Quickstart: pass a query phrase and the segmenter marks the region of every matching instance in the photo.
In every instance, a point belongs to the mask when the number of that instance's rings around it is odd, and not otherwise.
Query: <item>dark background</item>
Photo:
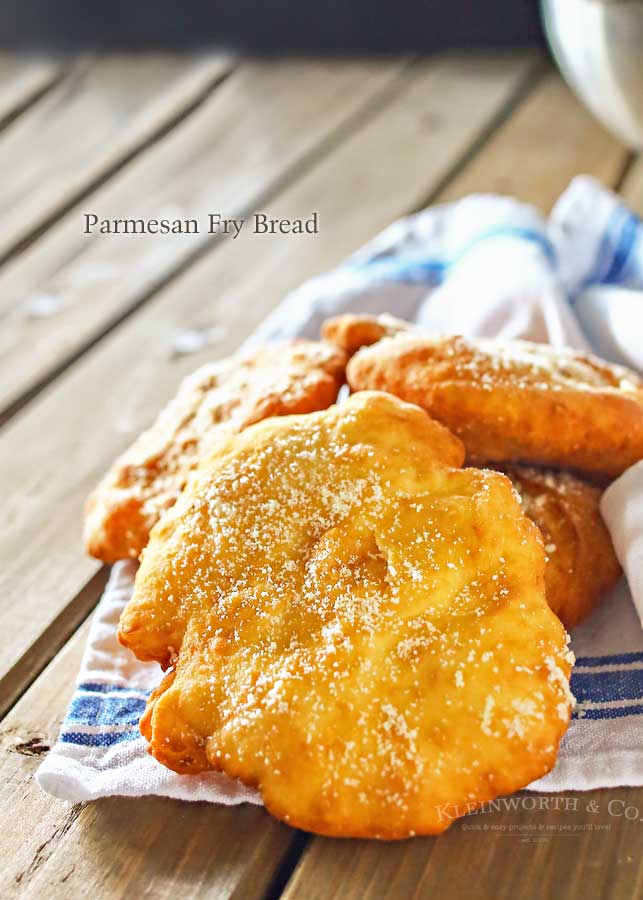
[[[518,46],[542,41],[537,0],[347,0],[194,0],[182,3],[178,0],[113,0],[96,4],[88,0],[0,0],[0,46],[5,49],[80,48],[122,49],[203,46],[234,48],[266,54],[279,52],[320,53],[431,51],[444,47]]]

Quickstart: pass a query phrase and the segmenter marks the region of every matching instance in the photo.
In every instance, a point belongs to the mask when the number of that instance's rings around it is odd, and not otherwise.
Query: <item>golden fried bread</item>
[[[519,789],[551,769],[570,717],[570,659],[563,627],[544,601],[544,548],[538,530],[523,513],[509,479],[496,472],[461,468],[464,450],[458,439],[418,408],[386,394],[365,392],[323,412],[264,421],[219,444],[193,475],[181,497],[154,527],[137,575],[134,594],[121,619],[119,638],[141,658],[173,666],[147,708],[141,727],[156,760],[181,773],[216,769],[258,788],[269,811],[289,824],[322,834],[394,839],[443,831],[452,820],[491,798]]]
[[[547,601],[567,630],[571,630],[592,612],[604,594],[616,584],[621,573],[609,533],[603,521],[599,507],[601,489],[567,473],[524,466],[503,467],[503,471],[510,477],[520,497],[524,511],[539,528],[543,536],[547,558],[545,581]]]
[[[461,438],[472,462],[525,462],[616,476],[643,457],[643,381],[632,371],[574,351],[520,341],[502,342],[451,337],[437,339],[401,334],[358,351],[347,364],[347,379],[352,390],[386,390],[409,402],[417,403]]]
[[[545,580],[548,603],[567,629],[571,630],[590,614],[604,594],[614,586],[622,573],[610,537],[599,510],[600,489],[569,473],[518,465],[501,468],[512,480],[520,496],[524,510],[541,530],[548,553]],[[323,337],[352,356],[363,346],[369,346],[385,337],[416,330],[413,324],[388,316],[346,314],[324,321],[322,328]]]
[[[231,357],[202,367],[183,381],[177,395],[161,413],[154,424],[115,462],[88,500],[86,507],[85,542],[89,553],[107,563],[130,557],[138,557],[147,542],[150,530],[165,510],[174,504],[194,466],[224,437],[266,417],[320,410],[333,403],[344,377],[345,355],[328,344],[306,341],[298,341],[266,347],[244,357]]]
[[[321,331],[323,338],[351,356],[363,346],[369,346],[383,338],[413,329],[411,324],[387,314],[377,315],[348,313],[334,317],[323,322]]]

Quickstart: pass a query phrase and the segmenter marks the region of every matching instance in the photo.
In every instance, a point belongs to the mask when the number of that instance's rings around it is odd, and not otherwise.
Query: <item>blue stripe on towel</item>
[[[442,259],[400,254],[389,256],[381,255],[352,265],[348,264],[343,268],[367,271],[373,280],[390,280],[415,283],[440,284],[444,279],[446,272],[460,261],[479,243],[495,238],[510,238],[517,239],[537,245],[551,264],[556,265],[556,253],[553,245],[545,235],[533,229],[515,227],[501,226],[476,236],[450,259]]]
[[[589,720],[612,719],[639,715],[643,714],[643,704],[638,704],[625,707],[610,707],[595,709],[584,709],[581,707],[577,707],[573,714],[572,718],[580,720]]]
[[[625,220],[622,225],[611,263],[604,277],[604,281],[611,284],[618,283],[637,238],[637,234],[641,224],[640,220],[627,210]]]
[[[73,698],[67,717],[67,722],[91,726],[128,724],[137,724],[146,706],[146,700],[142,698],[117,696],[113,697],[98,696],[90,694],[78,693]]]
[[[109,747],[115,744],[140,738],[141,735],[137,728],[124,732],[99,732],[95,733],[69,732],[63,731],[60,736],[59,740],[64,743],[90,747]]]
[[[148,692],[123,685],[87,682],[79,685],[72,701],[60,739],[62,743],[88,747],[106,748],[141,737],[137,726],[146,705]],[[577,658],[577,668],[572,672],[571,688],[578,702],[573,718],[581,720],[604,720],[643,715],[643,651],[603,656]],[[74,730],[79,725],[94,729],[90,733]],[[625,706],[614,706],[617,701],[638,701]],[[601,671],[601,667],[624,667],[616,671]],[[584,704],[601,704],[600,708],[584,708]],[[579,672],[578,667],[596,670],[588,672]],[[108,726],[119,730],[111,731],[105,730]]]
[[[430,260],[418,258],[397,256],[393,258],[378,258],[356,265],[355,270],[368,269],[369,277],[374,279],[416,283],[423,283],[434,285],[441,283],[448,266],[446,262],[439,260]]]
[[[110,693],[123,692],[134,693],[144,697],[148,697],[148,692],[140,689],[135,689],[127,686],[107,683],[86,682],[77,685],[76,691],[107,694]]]
[[[584,286],[596,284],[616,284],[621,283],[632,259],[632,253],[634,248],[639,242],[642,224],[640,219],[623,206],[619,204],[613,211],[601,237],[592,271],[584,280]]]
[[[541,232],[531,228],[512,226],[500,226],[482,233],[470,241],[456,256],[450,263],[455,264],[461,259],[476,245],[490,239],[510,237],[518,239],[535,244],[540,248],[552,266],[557,264],[555,248],[551,241]]]
[[[625,653],[607,656],[585,657],[578,657],[576,660],[576,666],[581,667],[598,667],[610,665],[623,665],[640,662],[643,663],[643,651]]]
[[[615,241],[615,234],[620,230],[623,213],[623,206],[617,205],[613,210],[607,223],[604,229],[598,246],[592,271],[588,274],[584,280],[584,286],[603,283],[605,275],[611,267],[613,260],[613,248]]]
[[[643,699],[643,669],[632,669],[613,672],[576,673],[572,670],[571,689],[579,704],[587,701],[605,703],[622,700],[630,700]]]

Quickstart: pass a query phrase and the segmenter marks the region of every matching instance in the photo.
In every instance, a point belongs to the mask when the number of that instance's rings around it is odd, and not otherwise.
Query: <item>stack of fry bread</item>
[[[85,539],[88,552],[106,563],[139,558],[133,595],[121,617],[118,639],[142,661],[157,661],[165,672],[139,724],[154,759],[185,777],[213,769],[256,788],[273,816],[317,834],[394,839],[441,832],[456,818],[527,785],[552,769],[575,704],[569,686],[573,662],[568,633],[589,616],[622,575],[598,505],[605,486],[643,457],[643,380],[626,369],[574,351],[530,343],[429,335],[391,316],[344,315],[325,321],[320,341],[291,341],[206,365],[188,377],[155,422],[112,466],[86,502]]]

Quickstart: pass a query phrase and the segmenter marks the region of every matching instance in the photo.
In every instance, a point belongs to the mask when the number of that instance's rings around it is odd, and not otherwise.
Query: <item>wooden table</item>
[[[69,62],[1,57],[0,76],[0,464],[3,504],[0,628],[1,793],[0,892],[1,897],[95,897],[390,898],[640,897],[643,886],[643,789],[572,794],[535,813],[529,805],[462,820],[442,837],[392,844],[321,839],[293,831],[258,808],[225,808],[153,798],[138,800],[114,798],[71,807],[41,794],[32,776],[56,735],[73,687],[91,612],[105,583],[106,571],[83,554],[80,542],[82,500],[113,457],[146,425],[186,371],[234,349],[289,289],[339,261],[392,220],[421,207],[480,190],[500,190],[548,209],[574,174],[586,171],[622,193],[635,208],[643,209],[643,161],[633,157],[585,112],[545,60],[532,53],[479,57],[452,55],[423,60],[258,63],[219,56],[82,59]],[[305,237],[130,236],[83,233],[84,213],[113,217],[244,215],[257,210],[289,219],[319,213],[320,233]],[[642,810],[635,820],[607,811],[610,798]]]

